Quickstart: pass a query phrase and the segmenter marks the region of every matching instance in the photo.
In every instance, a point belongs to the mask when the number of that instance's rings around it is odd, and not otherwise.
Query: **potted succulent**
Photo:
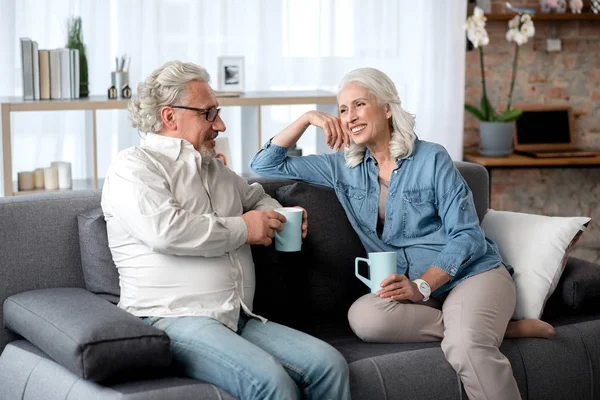
[[[80,89],[79,93],[80,97],[88,97],[89,93],[88,70],[86,53],[85,52],[85,46],[83,42],[82,31],[82,22],[81,17],[71,17],[67,23],[67,43],[65,47],[79,50],[79,60],[80,64],[79,68],[80,76]]]
[[[492,105],[487,95],[485,76],[483,47],[489,43],[489,38],[485,28],[486,20],[484,13],[481,8],[475,7],[473,14],[466,21],[467,38],[479,52],[479,57],[481,73],[482,94],[479,108],[469,104],[465,104],[465,109],[477,118],[480,122],[480,153],[485,156],[507,156],[513,152],[513,137],[514,121],[522,114],[522,110],[512,108],[512,98],[517,70],[519,50],[520,46],[526,43],[536,33],[530,14],[518,14],[509,21],[506,36],[506,40],[514,43],[515,48],[512,69],[512,75],[506,108],[502,112],[498,112]]]

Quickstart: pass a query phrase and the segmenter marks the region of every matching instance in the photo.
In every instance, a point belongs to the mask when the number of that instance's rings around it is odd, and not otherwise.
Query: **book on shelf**
[[[39,55],[38,44],[36,41],[32,41],[32,58],[33,80],[33,84],[34,100],[39,100],[40,98],[39,70]]]
[[[24,100],[75,99],[80,98],[80,71],[79,50],[66,48],[50,49],[38,49],[38,43],[28,38],[20,38],[21,48],[23,91]]]
[[[23,85],[23,98],[26,100],[33,100],[34,98],[33,68],[33,61],[32,40],[28,38],[20,38],[21,48],[22,69]]]
[[[49,73],[50,81],[50,99],[61,99],[61,85],[60,54],[58,49],[49,50]]]
[[[50,99],[50,69],[49,50],[39,50],[39,77],[40,95],[40,99],[46,100]]]

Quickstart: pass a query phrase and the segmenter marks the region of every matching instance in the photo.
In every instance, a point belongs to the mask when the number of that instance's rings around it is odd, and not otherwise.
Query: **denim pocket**
[[[415,238],[424,236],[432,233],[440,229],[442,225],[441,220],[437,213],[437,209],[435,203],[435,195],[433,189],[422,189],[408,190],[403,192],[403,236],[407,238]]]
[[[339,184],[336,188],[341,198],[349,205],[348,210],[353,213],[356,221],[360,223],[363,227],[367,228],[367,221],[369,216],[367,210],[366,202],[367,202],[366,190],[343,184]]]

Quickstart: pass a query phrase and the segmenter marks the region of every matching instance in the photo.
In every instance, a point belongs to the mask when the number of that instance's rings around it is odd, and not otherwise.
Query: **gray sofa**
[[[182,377],[171,364],[168,337],[112,305],[118,298],[118,280],[108,252],[103,221],[98,213],[100,191],[89,191],[0,198],[0,300],[4,304],[0,314],[4,327],[0,332],[0,399],[215,399],[232,398],[228,393],[209,384]],[[445,360],[438,343],[402,344],[364,344],[353,335],[347,324],[346,312],[352,302],[366,292],[366,287],[353,276],[353,257],[364,256],[365,251],[345,216],[332,190],[293,181],[260,179],[266,190],[284,205],[302,205],[309,211],[309,234],[299,254],[277,253],[273,248],[253,247],[257,278],[256,312],[277,321],[311,333],[331,343],[346,357],[350,368],[353,399],[466,399],[456,374]],[[547,304],[544,319],[556,325],[556,337],[550,340],[538,339],[505,340],[500,350],[510,359],[523,399],[600,399],[600,266],[571,257],[556,291]],[[473,191],[480,218],[486,213],[488,202],[488,177],[484,168],[473,164],[457,163]]]

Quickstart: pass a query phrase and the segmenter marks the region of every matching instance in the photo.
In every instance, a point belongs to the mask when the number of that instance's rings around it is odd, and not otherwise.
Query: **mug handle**
[[[356,258],[355,259],[355,274],[357,278],[361,280],[364,284],[371,288],[371,281],[368,279],[359,274],[358,266],[360,261],[362,261],[370,265],[369,259],[358,257]]]

